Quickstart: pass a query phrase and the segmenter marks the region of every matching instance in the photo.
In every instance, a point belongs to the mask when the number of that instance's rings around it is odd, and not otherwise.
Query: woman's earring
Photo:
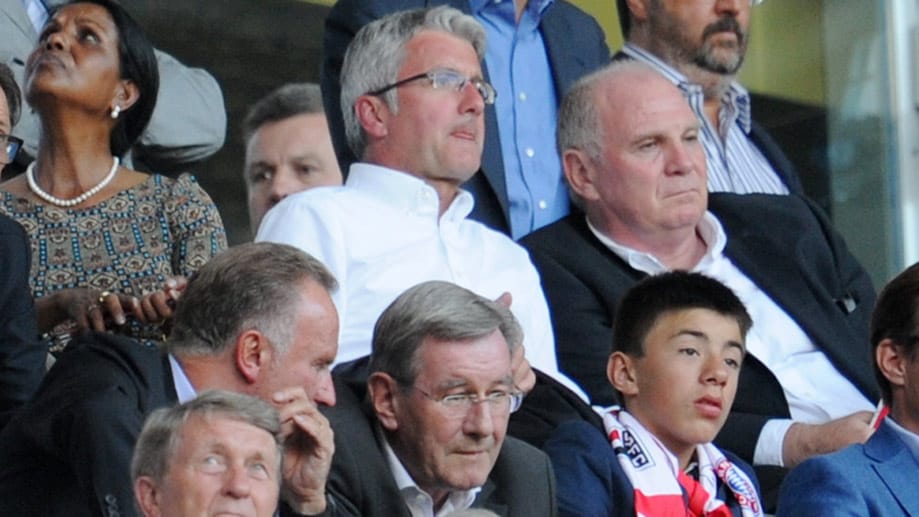
[[[121,109],[119,105],[115,105],[112,109],[110,113],[111,118],[113,119],[117,119],[121,111]]]

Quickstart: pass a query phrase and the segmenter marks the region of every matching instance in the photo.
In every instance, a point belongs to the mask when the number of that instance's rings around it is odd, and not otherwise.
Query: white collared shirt
[[[440,517],[448,515],[453,512],[470,508],[475,500],[477,494],[481,491],[481,487],[475,487],[471,489],[462,491],[451,491],[442,506],[435,513],[433,500],[431,496],[417,485],[381,432],[377,429],[388,465],[405,503],[413,517]]]
[[[169,353],[168,357],[174,384],[179,404],[183,404],[195,398],[197,395],[196,391],[179,363],[173,355]]]
[[[754,323],[746,338],[746,348],[776,376],[785,393],[792,419],[773,419],[766,423],[758,438],[754,455],[754,463],[758,465],[782,465],[782,445],[786,432],[793,422],[822,423],[863,410],[871,411],[874,406],[852,383],[835,368],[824,352],[817,347],[798,324],[723,253],[728,239],[719,220],[707,210],[696,229],[706,245],[706,253],[692,271],[704,274],[720,281],[729,287],[745,305]],[[669,270],[652,255],[635,250],[616,242],[597,230],[588,220],[589,229],[601,242],[633,268],[651,275],[663,273]]]
[[[506,236],[468,218],[474,203],[471,195],[462,189],[441,217],[437,192],[421,179],[406,173],[366,163],[352,164],[345,186],[315,188],[290,196],[266,213],[255,240],[287,243],[306,251],[324,263],[338,280],[339,288],[332,296],[340,318],[339,347],[336,364],[353,360],[370,354],[373,327],[380,314],[403,291],[424,281],[437,280],[452,282],[490,299],[496,299],[506,291],[512,294],[511,309],[523,328],[526,356],[530,364],[570,387],[587,400],[582,390],[558,370],[549,312],[538,275],[525,250]]]

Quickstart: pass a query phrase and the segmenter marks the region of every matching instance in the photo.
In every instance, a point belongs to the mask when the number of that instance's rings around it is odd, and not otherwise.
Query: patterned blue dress
[[[213,256],[226,248],[226,235],[217,209],[212,200],[191,175],[184,174],[175,179],[153,174],[143,182],[89,208],[64,208],[2,192],[0,212],[11,217],[24,227],[31,241],[32,259],[29,281],[33,296],[37,299],[61,289],[84,287],[133,295],[139,297],[162,289],[166,277],[192,274]],[[119,333],[130,335],[151,345],[164,340],[162,327],[131,321]],[[66,325],[53,333],[60,335],[67,332]]]

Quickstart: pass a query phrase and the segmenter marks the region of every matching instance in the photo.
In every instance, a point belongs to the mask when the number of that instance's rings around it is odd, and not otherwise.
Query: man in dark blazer
[[[340,98],[341,83],[340,74],[345,51],[359,29],[370,22],[400,10],[448,5],[470,15],[475,15],[468,0],[339,0],[332,8],[326,20],[323,44],[324,55],[320,78],[325,108],[334,145],[343,174],[347,175],[350,164],[357,160],[346,141]],[[549,2],[540,18],[539,31],[544,43],[555,89],[558,100],[576,79],[610,61],[610,53],[605,41],[605,35],[595,19],[575,6],[564,0]],[[495,107],[491,105],[485,108],[485,140],[481,168],[463,187],[473,194],[476,203],[471,217],[505,234],[511,234],[507,181]],[[530,109],[525,103],[517,103],[511,93],[499,91],[496,103],[515,102],[515,109]],[[482,68],[485,79],[489,78],[488,68],[495,65],[486,58]],[[557,106],[534,106],[536,110],[554,110]],[[515,0],[516,4],[526,4],[526,0]]]
[[[376,325],[368,383],[337,381],[338,404],[324,410],[335,431],[335,455],[328,481],[329,503],[327,514],[369,517],[388,517],[436,514],[441,511],[483,507],[503,516],[535,517],[556,515],[554,480],[548,458],[536,448],[505,435],[509,415],[518,406],[521,395],[515,389],[511,375],[511,349],[520,345],[521,330],[507,308],[446,281],[425,282],[406,291],[389,306]]]
[[[4,427],[15,410],[31,398],[40,383],[45,370],[46,349],[39,343],[33,301],[28,283],[31,253],[27,236],[21,226],[7,216],[0,216],[0,288],[0,430]]]
[[[561,106],[559,137],[566,177],[587,214],[574,214],[524,239],[540,274],[552,314],[560,368],[583,386],[596,405],[615,402],[603,369],[612,344],[613,313],[623,293],[645,275],[678,268],[712,275],[734,289],[748,307],[754,319],[749,350],[730,417],[715,443],[757,466],[767,503],[773,501],[782,466],[791,467],[813,454],[829,452],[868,438],[870,411],[878,396],[867,353],[868,319],[875,298],[870,279],[829,223],[808,201],[796,196],[706,194],[706,159],[698,139],[699,122],[674,86],[639,61],[618,62],[575,85]],[[813,362],[788,361],[790,354]]]
[[[336,403],[328,367],[337,353],[337,315],[328,292],[336,283],[322,264],[293,247],[263,243],[237,246],[213,258],[189,282],[179,302],[166,353],[111,334],[90,334],[76,340],[49,371],[33,400],[21,409],[0,435],[0,515],[45,516],[136,515],[129,468],[134,444],[146,416],[157,408],[189,400],[202,390],[221,389],[254,395],[273,403],[281,414],[286,442],[284,480],[284,515],[317,513],[326,510],[325,479],[331,460],[333,441],[328,422],[319,412],[316,405]]]
[[[914,264],[891,281],[880,294],[872,319],[871,338],[876,376],[880,384],[884,402],[889,411],[873,436],[863,445],[854,445],[836,453],[813,458],[801,464],[789,474],[782,486],[778,509],[779,516],[829,516],[840,515],[877,516],[919,515],[919,439],[919,360],[917,331],[919,327],[919,264]]]
[[[635,0],[617,0],[617,11],[625,45],[613,59],[635,59],[646,63],[680,88],[695,113],[703,122],[700,133],[709,165],[708,185],[711,192],[803,194],[801,182],[791,162],[762,127],[752,121],[750,95],[735,79],[743,63],[749,40],[749,25],[753,7],[760,1],[712,2],[686,2]]]

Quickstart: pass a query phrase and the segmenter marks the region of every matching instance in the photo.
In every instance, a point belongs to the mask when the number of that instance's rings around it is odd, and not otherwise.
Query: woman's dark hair
[[[116,156],[123,156],[138,139],[150,121],[156,103],[159,86],[159,73],[153,46],[139,25],[120,4],[112,0],[74,0],[64,5],[84,3],[99,5],[109,13],[118,31],[118,48],[120,59],[120,70],[121,78],[131,80],[138,88],[139,98],[131,107],[123,111],[117,121],[110,138],[111,153]]]
[[[0,63],[0,88],[5,96],[10,112],[11,126],[13,126],[18,122],[21,106],[21,95],[20,90],[16,82],[11,69],[5,63]]]

